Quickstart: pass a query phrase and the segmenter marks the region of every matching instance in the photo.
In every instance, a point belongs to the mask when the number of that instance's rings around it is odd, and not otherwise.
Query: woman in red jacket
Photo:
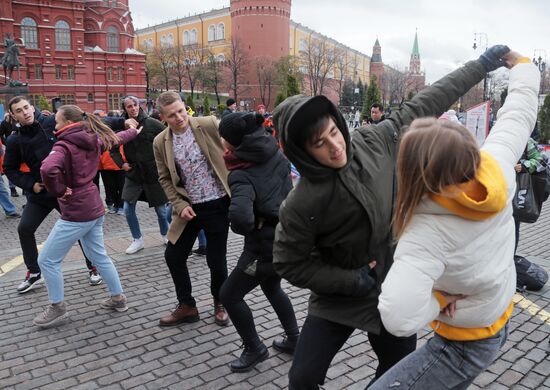
[[[58,139],[48,157],[44,159],[40,170],[43,182],[47,190],[58,197],[61,211],[61,216],[50,233],[38,258],[38,262],[47,286],[50,305],[33,320],[34,324],[41,327],[52,325],[66,317],[63,289],[63,277],[61,269],[61,262],[76,241],[80,239],[84,251],[98,270],[107,284],[111,294],[110,298],[100,303],[102,307],[119,311],[127,311],[126,298],[122,293],[122,288],[116,268],[107,254],[103,242],[103,223],[105,211],[98,189],[93,182],[98,166],[101,153],[119,144],[123,144],[135,138],[140,130],[130,129],[116,134],[93,115],[88,115],[75,105],[66,105],[59,108],[56,117],[56,135]]]

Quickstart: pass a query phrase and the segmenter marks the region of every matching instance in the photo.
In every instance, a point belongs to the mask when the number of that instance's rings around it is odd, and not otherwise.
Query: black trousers
[[[35,233],[37,229],[53,209],[60,211],[57,200],[54,198],[37,199],[37,195],[31,195],[27,197],[27,202],[24,209],[17,229],[23,254],[24,261],[28,271],[32,273],[37,273],[41,272],[38,263],[38,253],[35,236]],[[80,241],[78,241],[85,258],[87,267],[90,271],[93,267],[83,250]]]
[[[226,253],[229,222],[228,218],[229,196],[215,200],[191,206],[197,215],[187,225],[176,243],[168,243],[165,252],[165,259],[173,280],[176,290],[177,298],[180,304],[186,304],[193,307],[197,305],[192,295],[192,287],[187,264],[187,260],[199,231],[204,230],[208,244],[208,249],[206,257],[211,277],[210,290],[215,300],[219,302],[219,294],[222,285],[227,278],[227,266]]]
[[[294,356],[292,365],[289,374],[289,390],[295,390],[318,389],[324,382],[327,371],[333,358],[351,335],[355,329],[351,327],[340,324],[314,316],[308,314],[303,326]],[[378,358],[379,363],[375,375],[375,380],[400,360],[416,349],[416,335],[408,337],[397,337],[392,335],[382,327],[380,336],[368,332],[368,338],[371,345]]]
[[[105,192],[105,201],[107,205],[112,205],[117,209],[123,207],[123,202],[121,198],[124,185],[125,177],[125,172],[121,170],[118,171],[114,170],[101,170],[101,177],[104,184]]]
[[[246,346],[254,347],[260,345],[261,342],[256,330],[253,316],[249,307],[242,298],[259,285],[275,311],[279,319],[286,334],[295,335],[299,333],[295,314],[291,303],[288,297],[282,289],[280,284],[281,278],[275,273],[258,277],[247,275],[241,268],[236,267],[225,282],[222,287],[220,295],[220,300],[226,309],[231,320]]]

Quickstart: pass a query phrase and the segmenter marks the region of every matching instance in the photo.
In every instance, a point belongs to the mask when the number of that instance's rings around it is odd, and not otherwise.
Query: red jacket
[[[54,145],[50,154],[43,160],[40,170],[43,182],[48,192],[58,197],[62,219],[75,222],[85,222],[94,220],[105,214],[105,210],[98,189],[92,181],[96,175],[100,157],[105,148],[102,142],[95,134],[90,132],[85,123],[79,122],[65,127],[56,133],[58,140]],[[121,140],[121,145],[137,137],[137,133],[135,129],[131,129],[117,133]],[[72,194],[64,196],[68,188],[72,190]]]

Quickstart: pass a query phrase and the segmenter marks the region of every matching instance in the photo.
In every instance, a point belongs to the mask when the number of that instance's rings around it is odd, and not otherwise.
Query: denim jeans
[[[1,177],[0,175],[0,205],[4,211],[6,215],[11,215],[16,213],[16,208],[10,198],[10,193],[5,183],[2,175]]]
[[[66,255],[75,243],[80,240],[83,248],[105,281],[112,296],[118,295],[123,292],[118,273],[112,261],[106,252],[103,237],[103,226],[104,216],[88,222],[73,222],[60,219],[56,222],[45,243],[43,248],[38,257],[38,262],[47,287],[50,303],[58,303],[64,300],[64,285],[61,264]]]
[[[129,228],[134,239],[138,239],[142,237],[138,219],[135,211],[136,207],[136,203],[131,203],[124,201],[124,210]],[[166,206],[164,205],[154,207],[157,215],[160,230],[160,234],[164,236],[167,234],[168,228],[168,221],[166,215]]]
[[[474,379],[490,365],[496,358],[500,349],[505,343],[508,333],[508,323],[495,335],[486,339],[471,341],[454,341],[448,340],[436,334],[422,347],[409,355],[393,367],[372,385],[368,390],[385,389],[399,390],[406,389],[467,389]]]

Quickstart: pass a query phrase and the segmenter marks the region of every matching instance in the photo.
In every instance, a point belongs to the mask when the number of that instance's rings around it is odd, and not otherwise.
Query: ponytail
[[[120,138],[106,125],[94,115],[90,115],[85,112],[76,105],[62,105],[59,109],[65,119],[75,123],[80,122],[85,122],[90,131],[97,135],[103,143],[106,149],[109,150],[120,142]]]

